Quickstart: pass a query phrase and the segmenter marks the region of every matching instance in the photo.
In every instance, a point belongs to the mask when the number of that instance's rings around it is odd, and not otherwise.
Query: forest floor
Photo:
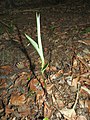
[[[9,9],[5,9],[0,6],[0,120],[42,120],[46,117],[51,120],[89,120],[90,116],[90,8],[89,4],[74,3],[70,3],[54,5],[47,5],[35,7],[28,8],[24,7]],[[33,47],[25,37],[25,33],[35,40],[37,40],[36,25],[36,12],[40,12],[41,20],[41,34],[44,53],[46,63],[50,63],[46,70],[43,77],[40,69],[41,63],[39,56]]]

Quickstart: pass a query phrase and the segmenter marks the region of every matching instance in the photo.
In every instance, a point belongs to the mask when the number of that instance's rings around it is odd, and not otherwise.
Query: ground
[[[55,5],[45,4],[40,5],[40,4],[27,7],[21,6],[17,8],[13,8],[7,9],[1,6],[0,7],[0,51],[0,116],[1,120],[42,120],[46,117],[52,120],[89,120],[90,116],[90,8],[89,4],[81,2],[67,2],[67,3]],[[35,40],[37,40],[36,25],[36,12],[40,12],[41,20],[41,34],[44,53],[46,63],[49,63],[49,65],[46,69],[45,73],[42,75],[40,70],[41,62],[39,56],[33,47],[25,37],[25,33]]]

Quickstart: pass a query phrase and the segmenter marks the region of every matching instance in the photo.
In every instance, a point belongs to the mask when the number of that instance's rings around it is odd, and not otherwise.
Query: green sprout
[[[41,64],[42,62],[41,69],[42,75],[43,73],[48,65],[49,64],[45,64],[45,59],[44,58],[42,44],[41,40],[40,27],[40,13],[36,13],[37,25],[37,33],[38,43],[35,42],[31,37],[26,34],[25,35],[26,37],[32,45],[36,50],[38,53],[41,59]]]
[[[46,116],[43,120],[49,120]]]

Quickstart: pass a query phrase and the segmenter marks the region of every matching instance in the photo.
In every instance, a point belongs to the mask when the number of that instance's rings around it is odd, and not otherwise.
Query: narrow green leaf
[[[38,53],[40,57],[42,62],[42,67],[44,63],[44,58],[42,53],[39,48],[37,43],[30,37],[26,34],[25,35],[26,37],[30,42],[36,50]]]
[[[42,64],[42,69],[44,66],[44,58],[42,45],[41,39],[40,26],[40,13],[36,12],[37,25],[37,32],[38,40],[38,44],[40,51],[41,58]]]
[[[42,71],[43,74],[44,72],[48,66],[50,64],[46,63],[48,64],[45,64],[41,71]]]
[[[26,37],[30,42],[39,54],[40,54],[39,47],[38,49],[38,44],[30,37],[26,34],[25,35]]]
[[[39,48],[43,55],[43,53],[42,44],[41,39],[40,26],[40,13],[37,12],[36,14],[37,24],[37,30],[38,42]]]

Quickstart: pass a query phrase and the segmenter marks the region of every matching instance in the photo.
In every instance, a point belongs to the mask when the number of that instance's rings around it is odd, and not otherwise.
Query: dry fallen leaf
[[[78,75],[77,77],[72,80],[72,82],[71,86],[73,86],[76,90],[77,88],[77,87],[80,76]]]
[[[88,85],[89,87],[90,83],[90,79],[88,78],[89,79],[82,77],[80,79],[80,83],[85,84],[83,85]]]
[[[58,106],[58,108],[63,108],[64,106],[64,104],[62,100],[58,99],[57,98],[56,102]]]
[[[90,100],[85,100],[85,106],[88,110],[90,114]]]
[[[10,74],[12,71],[13,70],[11,66],[7,65],[5,66],[1,66],[0,69],[0,73],[6,75]]]
[[[12,120],[16,120],[16,117],[15,117],[13,118],[12,119]]]
[[[85,116],[79,115],[81,116],[78,116],[76,120],[87,120]]]
[[[81,64],[82,65],[84,65],[81,67],[86,67],[87,70],[90,71],[90,69],[87,63],[82,56],[78,54],[77,57]]]
[[[82,90],[83,90],[89,94],[90,96],[90,88],[89,90],[86,86],[82,86],[81,89]]]
[[[64,115],[64,117],[68,120],[75,120],[76,118],[76,114],[75,109],[78,101],[79,95],[79,90],[78,88],[76,99],[72,109],[63,108],[63,109],[59,111]]]
[[[64,107],[64,102],[60,99],[63,97],[61,97],[59,92],[55,92],[57,93],[54,93],[54,95],[52,95],[53,104],[59,108],[60,108],[60,109]]]
[[[17,78],[15,80],[15,87],[20,86],[25,86],[27,84],[28,80],[29,77],[30,79],[31,74],[26,72],[22,72],[20,73],[19,73]]]
[[[21,95],[11,95],[10,103],[13,105],[22,105],[26,102],[25,99],[25,95],[23,94]]]
[[[83,49],[84,54],[85,52],[84,58],[90,60],[90,53],[89,49],[85,48],[86,49]]]
[[[6,82],[6,79],[0,79],[0,89],[6,88],[8,85]]]
[[[72,81],[73,77],[72,76],[68,76],[64,78],[66,79],[68,85],[71,86],[72,86]]]
[[[20,115],[26,117],[24,116],[28,116],[30,113],[30,106],[25,104],[23,105],[18,107],[18,111]]]
[[[87,73],[84,73],[79,76],[84,77],[86,78],[90,76],[90,72],[85,72]]]
[[[30,90],[35,91],[33,92],[37,92],[39,85],[39,81],[36,79],[32,79],[29,84]]]
[[[37,76],[38,79],[35,78],[30,81],[29,84],[30,90],[35,91],[33,92],[37,92],[39,90],[43,89],[45,87],[45,83],[41,76]]]
[[[83,100],[79,100],[80,108],[85,108],[85,101]]]
[[[22,69],[28,67],[29,65],[29,63],[28,62],[24,60],[25,61],[22,61],[16,64],[16,65],[18,69]]]
[[[0,118],[3,114],[4,116],[4,104],[2,99],[0,99]]]
[[[63,70],[59,70],[56,74],[50,75],[50,78],[51,80],[59,78],[63,73]]]
[[[2,38],[6,40],[10,40],[10,38],[7,32],[3,32],[5,33],[2,35]]]
[[[52,112],[52,108],[50,107],[49,106],[45,101],[44,103],[44,117],[50,118]]]
[[[46,88],[47,90],[48,95],[49,94],[52,94],[52,89],[54,85],[55,84],[47,84]]]
[[[73,62],[73,68],[76,68],[78,66],[78,62],[77,59],[74,59]]]
[[[8,115],[12,113],[13,111],[14,113],[14,109],[9,108],[8,104],[5,108],[5,112],[7,116]]]
[[[76,117],[76,113],[74,109],[73,108],[71,109],[64,108],[61,110],[60,111],[64,116],[67,120],[71,120]]]
[[[38,103],[39,107],[40,108],[44,102],[45,101],[45,97],[43,89],[39,90],[38,89],[36,96],[36,103]]]
[[[48,66],[46,69],[47,72],[50,72],[48,71],[52,72],[57,71],[57,68],[54,66]]]
[[[25,66],[23,62],[20,62],[16,64],[16,65],[18,69],[22,69],[26,67]]]

